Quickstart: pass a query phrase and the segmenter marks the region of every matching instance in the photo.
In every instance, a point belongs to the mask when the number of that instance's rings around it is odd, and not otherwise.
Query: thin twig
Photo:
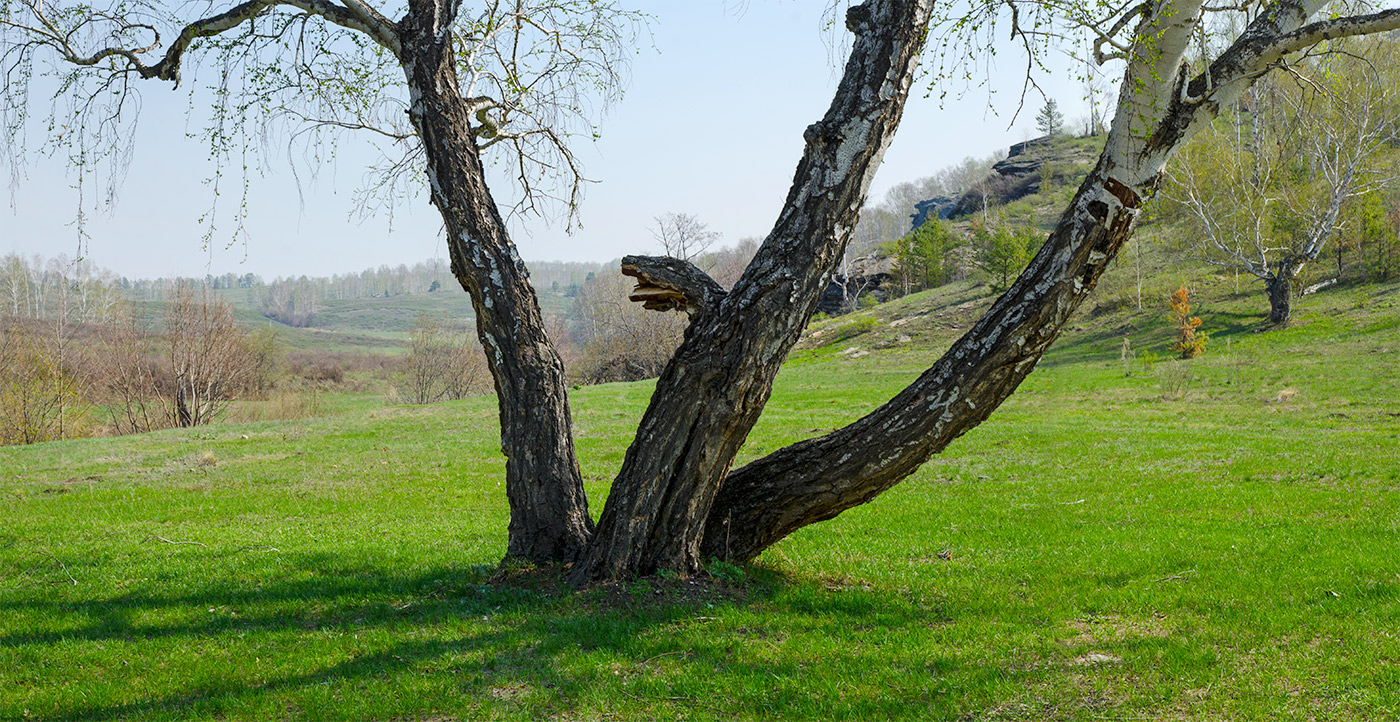
[[[639,663],[639,664],[643,665],[662,657],[674,655],[684,655],[688,656],[689,653],[683,650],[677,650],[673,651],[661,653],[648,658]]]
[[[167,539],[158,535],[154,535],[153,537],[162,542],[174,545],[196,545],[201,547],[208,548],[208,546],[202,543],[195,541],[175,541]]]
[[[71,574],[64,563],[54,555],[48,552],[42,550],[38,550],[38,553],[44,555],[58,564],[68,579],[74,586],[79,585],[77,581]],[[58,582],[51,582],[51,584],[61,584],[64,582],[60,581]]]
[[[271,546],[263,545],[246,545],[227,553],[230,555],[238,553],[246,550],[255,549],[262,549],[269,550],[280,553],[280,549]]]
[[[1155,583],[1159,583],[1176,580],[1185,580],[1186,575],[1195,574],[1197,570],[1193,569],[1182,571],[1181,573],[1168,576],[1154,580]]]
[[[621,692],[628,697],[641,702],[653,703],[659,701],[669,701],[682,702],[705,707],[716,712],[723,712],[720,708],[693,698],[674,696],[642,697],[625,691]]]

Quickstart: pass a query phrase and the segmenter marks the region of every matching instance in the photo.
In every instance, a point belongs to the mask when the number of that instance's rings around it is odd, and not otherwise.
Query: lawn
[[[1219,302],[1204,315],[1216,335],[1202,360],[1143,364],[1138,350],[1165,355],[1166,334],[1158,317],[1084,319],[994,416],[877,501],[781,541],[751,566],[714,565],[704,579],[659,578],[579,592],[562,588],[552,570],[496,569],[505,541],[506,506],[492,397],[424,407],[328,403],[337,415],[300,421],[238,424],[0,450],[0,719],[628,719],[873,718],[1023,720],[1380,720],[1400,718],[1400,328],[1393,288],[1373,298],[1348,291],[1308,304],[1290,330],[1253,333],[1259,297]],[[965,297],[917,308],[909,298],[870,311],[875,321],[807,341],[779,380],[767,412],[744,449],[741,462],[856,418],[919,373],[985,300],[964,288]],[[597,513],[651,388],[639,383],[585,387],[572,392],[581,461]],[[1134,350],[1127,364],[1119,353],[1124,333]],[[853,323],[833,318],[815,330]]]

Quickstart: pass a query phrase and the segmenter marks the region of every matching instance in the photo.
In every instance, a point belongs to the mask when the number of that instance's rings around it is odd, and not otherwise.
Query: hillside
[[[347,298],[327,298],[319,301],[309,327],[299,328],[282,323],[261,314],[263,288],[223,289],[216,292],[219,297],[233,305],[239,322],[250,328],[269,326],[277,328],[290,349],[356,353],[401,353],[406,344],[409,332],[420,315],[446,319],[452,325],[462,329],[474,328],[474,314],[469,296],[456,285],[449,283],[437,291]],[[542,312],[548,316],[566,318],[573,313],[573,299],[568,290],[551,287],[537,290]],[[154,309],[162,308],[159,303],[151,303]]]

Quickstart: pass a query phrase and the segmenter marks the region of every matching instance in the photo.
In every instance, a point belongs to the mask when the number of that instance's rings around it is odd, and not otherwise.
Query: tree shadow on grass
[[[786,697],[821,697],[790,683],[786,692],[740,691],[722,701],[694,692],[694,680],[709,675],[751,685],[753,680],[802,680],[806,664],[834,662],[801,657],[770,660],[735,652],[754,635],[784,635],[781,620],[735,627],[721,617],[760,618],[773,612],[834,630],[920,624],[925,613],[893,594],[829,592],[765,567],[725,570],[725,580],[652,579],[584,591],[568,590],[556,570],[503,574],[481,567],[419,569],[407,574],[385,567],[350,568],[330,555],[307,555],[283,560],[295,579],[210,581],[163,593],[155,587],[76,600],[36,597],[0,599],[0,615],[37,620],[48,628],[0,630],[0,656],[60,663],[75,649],[80,657],[113,653],[149,667],[162,658],[185,674],[116,695],[41,694],[27,715],[66,719],[261,717],[286,707],[300,710],[288,716],[335,717],[432,716],[445,706],[461,717],[558,713],[597,705],[598,688],[616,691],[619,703],[652,717],[658,708],[753,712],[753,705],[779,713]],[[240,653],[269,660],[271,667],[240,666],[230,659],[227,671],[217,661]],[[91,665],[85,673],[120,683],[115,656],[109,665]],[[906,701],[894,694],[868,700],[870,714]],[[220,648],[225,656],[199,663],[197,649]],[[431,691],[386,701],[394,690],[427,687]],[[672,673],[686,677],[680,692],[672,688]],[[714,625],[711,633],[694,634],[694,625]],[[989,668],[973,674],[989,678],[1003,672]],[[843,662],[859,667],[859,654]]]

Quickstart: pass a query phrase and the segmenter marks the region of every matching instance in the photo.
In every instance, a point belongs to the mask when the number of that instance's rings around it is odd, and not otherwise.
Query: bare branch
[[[638,284],[629,297],[630,301],[642,303],[645,309],[658,311],[681,310],[692,316],[707,313],[716,309],[726,293],[716,281],[703,271],[689,262],[678,258],[630,255],[623,258],[621,268],[622,275],[638,279]]]

